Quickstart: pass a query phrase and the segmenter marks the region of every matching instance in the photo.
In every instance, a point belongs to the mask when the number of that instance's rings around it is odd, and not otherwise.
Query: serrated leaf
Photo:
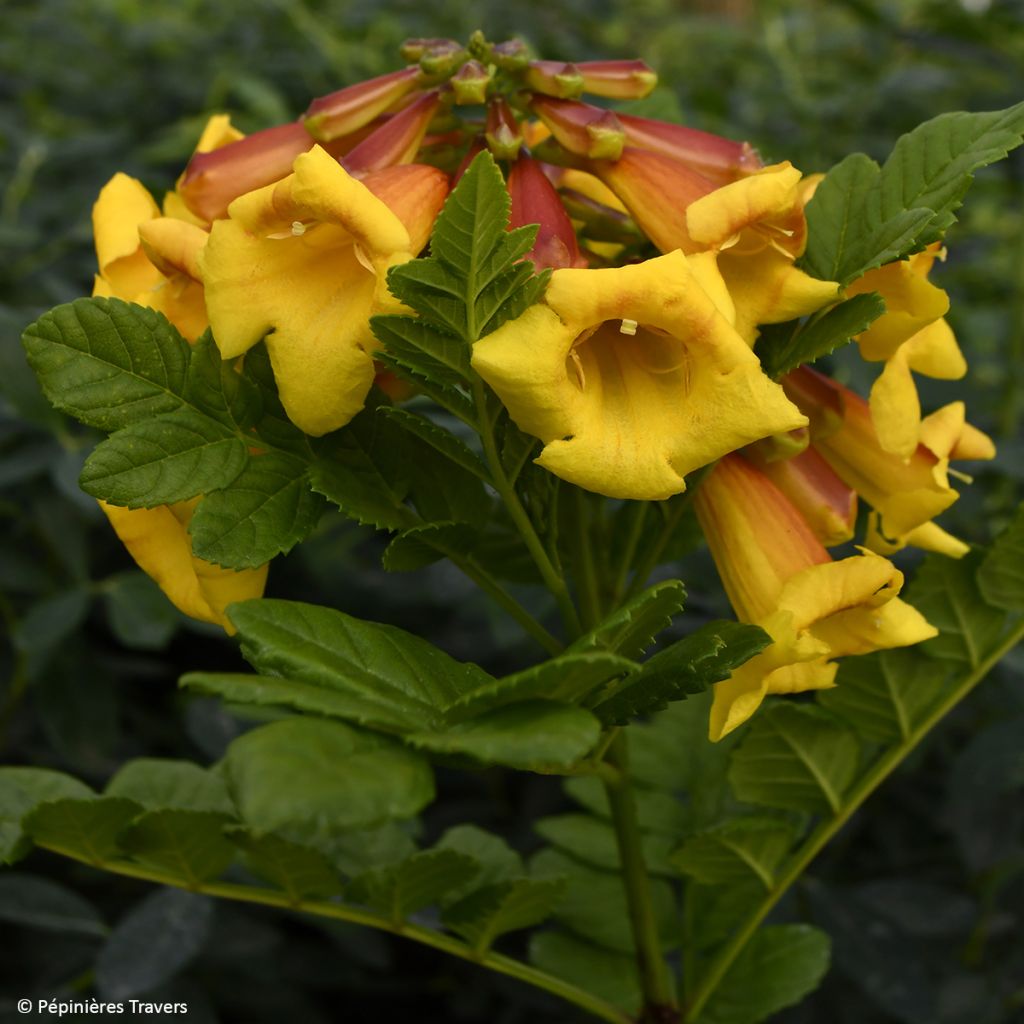
[[[921,612],[929,622],[939,630],[939,635],[920,644],[921,650],[938,659],[964,662],[976,668],[998,641],[1006,619],[1005,612],[985,604],[976,575],[984,561],[980,552],[971,552],[961,560],[954,560],[938,555],[929,556],[918,568],[913,580],[906,592],[906,600]]]
[[[174,413],[129,425],[100,444],[86,460],[79,483],[88,494],[117,505],[135,508],[149,508],[182,501],[230,484],[244,469],[248,457],[244,442],[218,421],[185,408]]]
[[[425,417],[397,407],[381,407],[379,414],[394,422],[405,431],[432,448],[449,461],[478,478],[485,483],[490,483],[490,473],[478,455],[471,450],[465,442]]]
[[[208,329],[192,346],[185,384],[185,393],[190,401],[205,413],[222,421],[237,433],[251,430],[261,418],[263,404],[260,389],[256,383],[236,370],[234,361],[223,361],[212,335]]]
[[[476,533],[465,525],[449,522],[432,522],[413,527],[398,534],[386,548],[382,557],[382,566],[389,572],[415,571],[446,557],[463,556],[475,545]]]
[[[411,733],[406,738],[407,742],[420,749],[438,753],[467,755],[485,763],[525,769],[549,770],[567,767],[587,754],[595,745],[600,734],[600,725],[595,717],[584,709],[546,701],[536,700],[509,705],[449,727],[443,731]]]
[[[152,310],[113,299],[80,299],[53,309],[27,328],[22,338],[30,361],[51,404],[86,424],[109,432],[180,408],[190,354],[189,344],[164,317]]]
[[[671,862],[676,869],[705,885],[740,885],[755,879],[769,892],[773,887],[777,868],[795,841],[797,829],[783,818],[741,817],[692,836],[672,855]]]
[[[977,581],[981,595],[988,604],[1004,609],[1017,612],[1024,611],[1024,506],[1022,506],[1004,532],[997,538],[978,569]]]
[[[565,885],[564,895],[555,910],[555,917],[575,934],[604,948],[624,953],[633,953],[634,939],[629,923],[629,914],[622,879],[619,874],[589,867],[556,850],[546,848],[530,861],[533,878],[562,877]],[[669,950],[678,945],[678,924],[676,900],[670,885],[664,879],[652,878],[650,882],[651,898],[658,931],[664,949]]]
[[[235,857],[234,848],[223,834],[223,828],[233,820],[227,814],[193,810],[159,810],[145,813],[133,821],[118,837],[119,846],[137,861],[172,875],[191,888],[222,874]]]
[[[563,979],[631,1013],[642,1003],[642,995],[635,957],[601,948],[564,931],[547,929],[530,937],[529,960],[540,969]]]
[[[854,727],[859,734],[871,742],[891,743],[905,740],[943,693],[943,673],[937,672],[933,661],[912,649],[888,651],[845,659],[840,664],[835,688],[819,692],[817,699],[821,705]]]
[[[177,889],[163,888],[148,895],[119,921],[97,958],[95,969],[97,990],[102,998],[117,1001],[148,992],[175,975],[198,954],[208,937],[213,910],[212,900],[207,897]]]
[[[379,349],[374,358],[385,367],[392,371],[398,378],[412,384],[415,389],[433,400],[436,404],[464,422],[471,424],[476,424],[476,411],[472,400],[458,387],[440,383],[438,375],[426,376],[425,371],[401,355],[396,355]]]
[[[102,937],[108,933],[108,929],[96,908],[74,891],[47,878],[7,871],[0,875],[0,921],[31,928],[66,934]]]
[[[638,824],[641,830],[671,837],[677,840],[692,830],[690,818],[685,805],[672,794],[647,788],[643,785],[635,785],[633,794]],[[611,813],[605,789],[600,780],[592,776],[568,777],[563,783],[566,794],[592,814],[609,821]],[[641,735],[638,744],[631,747],[631,757],[635,760],[637,746],[641,746],[646,737]],[[644,727],[635,727],[634,731]]]
[[[28,851],[30,844],[24,833],[22,821],[35,807],[47,802],[64,798],[75,799],[89,799],[95,796],[88,786],[69,775],[48,769],[28,767],[0,766],[0,863],[12,863]]]
[[[452,849],[433,849],[419,852],[398,864],[386,868],[372,870],[354,878],[347,892],[347,899],[352,902],[362,903],[384,911],[394,923],[398,924],[414,913],[429,906],[440,903],[445,895],[469,882],[479,871],[479,864],[470,856]]]
[[[655,636],[670,624],[672,617],[684,608],[686,592],[681,580],[668,580],[653,585],[629,601],[569,647],[566,652],[582,652],[598,649],[605,649],[629,658],[637,657],[652,643]]]
[[[446,926],[467,940],[480,955],[487,951],[499,936],[536,925],[551,915],[564,893],[565,884],[562,879],[527,879],[523,878],[479,889],[447,910],[443,919]]]
[[[38,805],[24,820],[24,828],[36,844],[70,857],[98,865],[119,854],[118,834],[144,809],[137,802],[123,798],[105,797],[90,799],[62,799]]]
[[[220,696],[225,701],[236,704],[287,708],[343,720],[389,732],[403,732],[413,727],[413,721],[406,713],[396,713],[378,702],[289,678],[236,673],[192,672],[180,678],[180,686],[202,693]]]
[[[424,377],[447,387],[457,387],[470,379],[469,348],[458,336],[420,318],[390,314],[371,317],[370,324],[373,332],[384,345],[387,353],[393,359]]]
[[[478,873],[461,885],[447,892],[442,899],[443,904],[453,903],[477,888],[526,876],[522,858],[502,838],[474,825],[459,825],[447,830],[435,845],[434,850],[453,850],[471,857],[478,865]]]
[[[551,844],[583,862],[599,868],[616,871],[620,870],[620,856],[615,832],[610,823],[587,814],[567,813],[538,819],[534,824],[534,830]],[[642,834],[641,839],[646,867],[653,875],[673,875],[668,856],[674,844],[671,839],[663,835]]]
[[[125,763],[108,783],[104,796],[125,798],[135,802],[148,810],[176,809],[209,812],[230,815],[234,809],[222,776],[217,772],[204,769],[190,762],[152,758],[140,758]]]
[[[641,666],[639,671],[628,677],[616,693],[593,708],[594,712],[604,724],[625,724],[635,717],[664,708],[669,702],[702,692],[715,683],[727,679],[732,672],[770,644],[772,638],[759,627],[735,622],[721,621],[711,623],[656,654]]]
[[[291,903],[296,906],[308,899],[328,898],[342,893],[342,885],[337,873],[323,854],[315,849],[294,843],[275,835],[257,835],[240,828],[228,828],[226,832],[227,838],[242,851],[246,864],[252,872],[287,893]]]
[[[878,192],[881,220],[893,217],[901,210],[924,207],[935,211],[928,234],[921,242],[926,243],[939,238],[956,219],[954,215],[972,182],[975,171],[1003,158],[1024,140],[1024,101],[1004,110],[978,113],[960,112],[943,114],[919,126],[899,139],[882,169]]]
[[[229,617],[241,636],[243,655],[260,673],[284,676],[367,700],[421,727],[440,722],[442,710],[460,696],[490,682],[493,678],[474,664],[458,662],[427,641],[392,626],[366,622],[325,607],[289,601],[263,599],[230,605]]]
[[[738,800],[776,808],[829,813],[838,812],[843,795],[858,773],[859,745],[853,733],[839,722],[813,706],[780,702],[758,712],[747,734],[733,752],[729,772],[729,780]]]
[[[811,320],[804,326],[789,324],[765,326],[755,347],[766,375],[775,378],[805,363],[813,362],[851,340],[885,312],[885,302],[877,292],[855,296],[836,305],[819,319]]]
[[[462,696],[446,708],[446,717],[449,722],[459,721],[508,704],[535,699],[545,699],[576,704],[584,697],[613,677],[635,671],[637,667],[635,662],[601,650],[576,654],[564,654],[522,671],[498,679]]]
[[[414,815],[434,798],[432,773],[423,759],[381,737],[357,731],[339,722],[306,717],[284,719],[253,730],[231,742],[224,761],[224,771],[244,823],[258,831],[284,831],[287,838],[322,840],[347,829],[367,827]]]
[[[205,496],[197,507],[189,524],[194,555],[217,565],[238,569],[259,567],[277,555],[289,551],[312,532],[326,506],[324,497],[309,490],[306,465],[293,456],[278,452],[267,452],[255,457],[249,457],[243,470],[229,485]]]
[[[829,967],[831,943],[825,932],[807,925],[792,924],[765,927],[758,931],[730,967],[698,1019],[698,1024],[758,1024],[782,1009],[798,1002],[817,987]]]

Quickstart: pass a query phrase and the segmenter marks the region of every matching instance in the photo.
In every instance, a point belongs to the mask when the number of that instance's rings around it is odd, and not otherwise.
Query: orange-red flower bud
[[[401,111],[394,115],[346,154],[343,164],[348,171],[355,176],[386,167],[410,162],[416,155],[441,99],[436,89],[424,93]]]
[[[514,160],[523,144],[523,137],[520,126],[512,110],[504,98],[498,96],[488,104],[485,136],[488,147],[495,157],[502,160]]]
[[[440,169],[423,164],[412,163],[369,171],[361,182],[394,213],[406,228],[410,237],[410,251],[417,253],[425,247],[437,216],[449,192],[449,177]]]
[[[627,145],[668,156],[685,164],[718,184],[724,184],[761,168],[762,163],[756,151],[746,142],[737,142],[700,130],[656,120],[620,114],[619,119],[626,136]]]
[[[583,77],[583,92],[591,94],[616,99],[638,99],[646,97],[657,85],[657,75],[643,60],[608,60],[577,63],[575,66]]]
[[[368,124],[391,107],[415,87],[420,74],[418,67],[408,67],[355,84],[314,100],[304,114],[304,123],[311,136],[322,143],[351,133]]]
[[[555,189],[537,162],[529,157],[523,155],[512,165],[508,179],[508,188],[511,199],[510,227],[514,228],[529,224],[540,224],[535,244],[528,256],[539,269],[546,268],[586,267],[586,261],[581,255],[571,221]]]
[[[555,61],[534,60],[528,63],[525,75],[526,86],[531,90],[549,96],[565,99],[576,98],[582,94],[584,86],[584,77],[575,64]]]
[[[618,161],[594,161],[592,169],[618,196],[640,228],[663,253],[679,248],[685,253],[695,253],[704,248],[692,242],[686,225],[686,208],[690,203],[714,190],[715,184],[698,172],[677,161],[657,153],[627,147]]]
[[[432,41],[432,45],[428,46],[419,58],[419,66],[425,74],[434,77],[447,77],[457,70],[469,55],[461,44],[453,40],[441,39]]]
[[[540,96],[534,98],[531,106],[561,145],[572,153],[598,160],[617,160],[621,157],[626,136],[616,114],[611,111],[577,101],[569,101]]]
[[[469,60],[451,77],[450,82],[457,105],[474,105],[486,103],[487,91],[491,81],[491,76],[487,68],[477,60]]]
[[[529,50],[525,43],[518,39],[513,39],[492,45],[490,53],[491,58],[496,65],[503,70],[512,71],[519,71],[526,67],[529,62]]]

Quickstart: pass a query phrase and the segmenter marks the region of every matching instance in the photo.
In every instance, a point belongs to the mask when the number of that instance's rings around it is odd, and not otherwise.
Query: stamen
[[[585,390],[586,384],[585,374],[581,360],[574,346],[570,351],[570,358],[572,359],[577,378],[577,382],[581,391]]]
[[[975,478],[952,467],[947,467],[948,474],[958,480],[966,484],[973,484]]]
[[[619,332],[624,335],[635,336],[638,328],[638,321],[631,319],[623,319],[619,328]]]
[[[375,273],[372,261],[369,256],[365,251],[358,243],[354,243],[353,246],[354,253],[358,261],[365,269],[371,273]]]
[[[291,226],[291,235],[298,237],[304,235],[307,226],[301,221],[294,221]]]

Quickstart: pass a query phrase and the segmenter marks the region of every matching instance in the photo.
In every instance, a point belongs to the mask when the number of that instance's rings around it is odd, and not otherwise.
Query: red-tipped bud
[[[440,101],[438,91],[432,90],[422,95],[400,112],[392,117],[345,155],[343,163],[349,173],[356,175],[398,164],[408,163],[415,157]]]
[[[577,63],[576,66],[584,81],[583,92],[609,98],[629,100],[645,98],[657,85],[657,75],[643,60],[610,60]]]
[[[437,51],[447,48],[459,49],[459,44],[454,40],[435,37],[433,38],[413,38],[405,40],[400,47],[400,54],[403,60],[411,63],[420,61],[424,55],[431,51]]]
[[[497,66],[503,70],[514,72],[523,70],[529,64],[529,49],[523,41],[518,39],[513,39],[492,45],[490,53],[491,59]]]
[[[487,68],[477,60],[468,60],[450,80],[457,105],[473,105],[486,103],[487,91],[491,81],[491,76]]]
[[[592,170],[619,198],[643,232],[664,253],[679,248],[686,254],[702,250],[692,241],[687,230],[686,209],[690,203],[714,190],[715,184],[704,176],[682,164],[659,154],[627,147],[617,162],[602,161],[593,163]]]
[[[304,115],[305,127],[317,141],[325,142],[351,133],[368,124],[380,114],[385,112],[415,87],[420,73],[417,67],[409,67],[353,85],[314,100]]]
[[[495,157],[502,160],[511,160],[516,158],[523,143],[523,138],[520,125],[511,108],[504,98],[497,97],[488,104],[485,136],[488,147]]]
[[[626,136],[617,116],[613,112],[581,102],[539,96],[534,98],[531,106],[561,145],[570,152],[596,160],[617,160],[621,157]]]
[[[582,94],[584,86],[584,78],[575,64],[550,61],[537,60],[528,62],[525,77],[525,83],[530,90],[549,96],[565,99],[576,98]]]
[[[301,122],[293,122],[260,131],[215,150],[194,155],[178,182],[177,191],[191,212],[208,222],[223,217],[231,201],[243,194],[280,180],[289,174],[296,157],[312,148],[316,142]]]
[[[839,478],[825,459],[812,447],[786,459],[764,459],[759,445],[752,445],[742,453],[753,461],[799,511],[818,539],[828,548],[843,543],[853,538],[857,512],[857,493]]]
[[[422,164],[407,164],[372,171],[363,178],[363,184],[397,216],[409,232],[412,252],[417,253],[426,245],[435,220],[448,194],[449,188],[448,176],[440,169]]]
[[[762,168],[762,163],[756,151],[747,142],[737,142],[706,132],[656,120],[622,114],[618,116],[626,135],[627,145],[662,154],[684,163],[718,184],[725,184]]]
[[[528,256],[539,269],[547,268],[560,269],[568,267],[578,268],[586,266],[586,261],[580,253],[574,229],[555,189],[537,162],[523,155],[511,167],[508,179],[508,189],[511,199],[510,229],[530,224],[540,224],[535,244]]]
[[[427,49],[420,58],[419,65],[423,72],[432,77],[447,77],[457,70],[468,57],[467,51],[458,43],[452,40],[440,40]]]

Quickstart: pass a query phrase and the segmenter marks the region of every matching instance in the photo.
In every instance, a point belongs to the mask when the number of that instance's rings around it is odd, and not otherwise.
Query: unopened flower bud
[[[447,77],[454,73],[468,57],[467,51],[458,43],[452,40],[437,40],[435,44],[427,49],[420,58],[419,65],[424,73],[433,77]]]
[[[389,109],[414,88],[420,73],[417,67],[408,67],[398,71],[361,82],[314,100],[304,115],[305,128],[317,141],[324,142],[349,134],[368,124],[376,117]]]
[[[576,67],[583,77],[584,83],[583,92],[608,98],[628,100],[645,98],[653,90],[657,83],[657,75],[643,60],[609,60],[577,63]]]
[[[515,160],[524,141],[518,120],[505,99],[497,96],[488,106],[485,136],[488,148],[498,160]]]
[[[528,62],[525,77],[526,86],[532,91],[546,95],[564,99],[576,98],[582,94],[584,86],[584,78],[575,64],[550,61],[537,60]]]
[[[428,51],[439,50],[448,46],[458,48],[459,44],[454,40],[435,37],[433,38],[411,38],[404,41],[399,50],[402,59],[410,63],[419,62]]]
[[[539,95],[533,101],[532,108],[548,127],[557,141],[570,152],[596,160],[618,160],[622,154],[626,136],[616,114],[604,109],[576,101],[561,100]]]
[[[394,165],[407,163],[415,157],[441,99],[436,89],[423,94],[403,110],[390,118],[379,128],[346,154],[343,163],[349,173],[356,175]]]
[[[500,69],[513,72],[522,70],[529,62],[529,50],[525,43],[517,38],[492,45],[490,53],[491,59]]]
[[[477,60],[468,60],[450,80],[457,105],[472,105],[485,103],[487,98],[487,91],[491,81],[491,76],[487,68]]]
[[[508,179],[508,189],[511,199],[510,228],[531,224],[539,224],[536,241],[528,256],[539,269],[547,268],[586,267],[586,261],[580,253],[573,225],[555,189],[537,162],[523,155],[512,165]]]

